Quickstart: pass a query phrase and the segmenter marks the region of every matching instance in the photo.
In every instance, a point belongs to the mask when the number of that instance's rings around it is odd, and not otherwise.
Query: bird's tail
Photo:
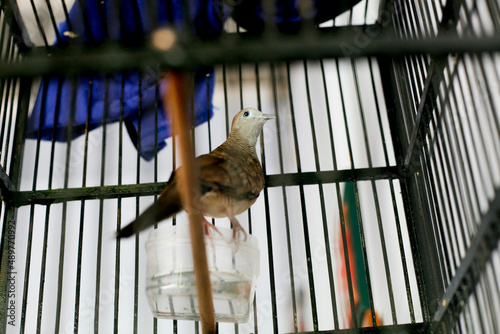
[[[153,204],[132,222],[117,232],[116,237],[119,238],[126,238],[147,228],[162,220],[170,217],[181,210],[182,206],[179,194],[175,185],[171,183],[162,193],[155,203]]]

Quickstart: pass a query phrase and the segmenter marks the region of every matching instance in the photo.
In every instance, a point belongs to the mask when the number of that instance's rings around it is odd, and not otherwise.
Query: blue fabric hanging
[[[95,129],[104,123],[118,121],[121,113],[131,139],[140,149],[141,156],[147,160],[152,159],[156,153],[155,148],[161,149],[166,145],[164,140],[171,136],[171,126],[165,115],[160,94],[163,90],[156,87],[156,73],[131,71],[109,75],[100,74],[84,75],[75,78],[49,77],[42,80],[35,103],[28,120],[27,138],[38,138],[39,131],[43,140],[51,140],[54,135],[56,141],[67,141],[68,126],[71,126],[71,137],[75,138],[84,133],[88,116],[89,130]],[[217,0],[202,0],[186,2],[182,0],[153,1],[149,0],[88,0],[82,1],[76,0],[69,13],[69,20],[63,22],[59,25],[56,44],[68,44],[76,40],[88,43],[99,43],[109,39],[130,42],[141,40],[156,27],[173,26],[182,29],[192,29],[194,33],[203,38],[215,37],[222,32],[224,22],[230,11]],[[213,67],[196,70],[193,74],[194,86],[194,101],[193,106],[195,126],[205,122],[212,116],[212,98],[215,80]],[[188,17],[193,24],[186,24],[185,3],[189,5]],[[160,85],[168,85],[169,76],[161,78]]]

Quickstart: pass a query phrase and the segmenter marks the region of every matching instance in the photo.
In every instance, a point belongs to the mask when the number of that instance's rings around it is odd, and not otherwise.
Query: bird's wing
[[[238,200],[251,200],[257,198],[264,185],[264,180],[261,166],[258,160],[250,156],[236,152],[231,152],[231,154],[216,154],[212,153],[200,156],[196,159],[200,169],[200,182],[202,193],[211,192],[218,192],[234,198]]]

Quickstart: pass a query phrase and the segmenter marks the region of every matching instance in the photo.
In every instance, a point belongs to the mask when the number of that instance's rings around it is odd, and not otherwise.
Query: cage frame
[[[459,37],[448,30],[456,26],[460,9],[464,4],[464,0],[448,0],[445,5],[438,35],[434,38],[410,39],[396,39],[392,24],[338,28],[324,32],[316,39],[309,39],[307,33],[297,35],[276,37],[272,31],[263,42],[255,37],[229,35],[218,41],[195,41],[184,35],[178,47],[166,52],[158,51],[146,44],[132,47],[111,43],[91,49],[71,75],[86,72],[110,72],[127,69],[143,69],[152,63],[164,68],[190,69],[199,65],[269,62],[330,57],[375,57],[379,64],[395,154],[397,158],[396,166],[315,172],[304,172],[266,176],[266,187],[275,187],[352,181],[398,179],[403,193],[405,213],[409,227],[412,252],[418,279],[418,287],[424,322],[368,328],[325,331],[313,333],[422,333],[449,332],[464,306],[460,304],[478,283],[487,263],[497,246],[500,235],[500,190],[496,189],[495,198],[484,216],[466,254],[450,284],[445,287],[439,265],[438,250],[432,226],[427,225],[432,211],[426,189],[424,171],[429,169],[419,159],[431,119],[440,84],[444,81],[445,57],[450,54],[499,52],[500,48],[500,34],[487,37]],[[28,191],[19,191],[24,139],[24,126],[28,112],[32,76],[61,72],[82,50],[78,48],[64,48],[60,50],[31,50],[26,46],[18,45],[24,59],[16,63],[0,62],[0,78],[21,78],[19,92],[21,99],[17,110],[16,131],[11,167],[8,172],[0,165],[0,185],[3,208],[6,212],[2,227],[0,282],[0,332],[4,332],[6,327],[8,268],[8,223],[16,220],[16,208],[24,205],[49,204],[77,200],[158,195],[166,182],[122,185]],[[409,134],[404,125],[404,107],[398,98],[397,81],[402,75],[398,70],[405,55],[425,54],[432,58],[420,103],[416,125]],[[347,55],[341,44],[354,40],[361,29],[382,32],[375,36],[370,44],[355,54]],[[22,34],[8,1],[3,1],[1,7],[13,32]],[[382,1],[381,11],[391,10],[392,1]],[[201,47],[208,51],[202,57],[195,51]],[[46,56],[47,52],[54,53],[49,60]],[[179,54],[187,55],[181,62]],[[411,138],[409,145],[405,145],[407,137]]]

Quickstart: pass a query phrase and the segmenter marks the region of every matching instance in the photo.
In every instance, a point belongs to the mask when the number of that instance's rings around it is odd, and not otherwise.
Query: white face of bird
[[[231,129],[238,128],[242,126],[247,127],[255,127],[262,126],[267,120],[276,118],[276,116],[271,114],[265,114],[258,110],[254,108],[245,108],[236,115],[233,120]]]
[[[245,108],[238,113],[234,118],[232,123],[231,132],[236,132],[240,135],[248,139],[250,144],[254,146],[257,138],[263,126],[267,120],[276,118],[276,116],[271,114],[265,114],[258,110],[254,108]]]

